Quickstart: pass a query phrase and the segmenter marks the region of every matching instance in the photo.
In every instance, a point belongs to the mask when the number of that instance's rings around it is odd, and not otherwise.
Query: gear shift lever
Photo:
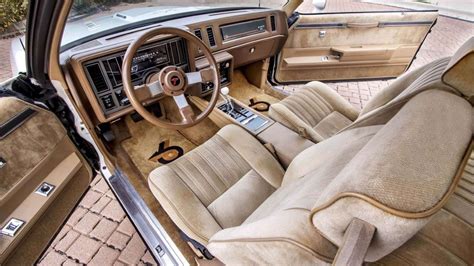
[[[223,97],[226,103],[226,110],[227,108],[228,112],[232,112],[232,111],[234,108],[233,104],[231,100],[228,96],[229,92],[229,88],[227,87],[222,87],[220,92],[222,97]]]

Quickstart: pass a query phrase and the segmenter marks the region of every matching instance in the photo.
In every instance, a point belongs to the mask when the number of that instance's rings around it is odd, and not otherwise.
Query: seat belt
[[[209,260],[215,259],[214,258],[214,257],[208,250],[205,246],[193,239],[188,236],[182,231],[180,229],[180,235],[184,241],[191,243],[195,249],[199,250],[199,251],[203,256],[205,258]]]

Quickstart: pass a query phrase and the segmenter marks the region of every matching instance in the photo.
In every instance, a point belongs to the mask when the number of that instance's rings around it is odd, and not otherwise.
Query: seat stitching
[[[239,170],[240,169],[247,168],[248,170],[249,166],[248,165],[240,164],[240,160],[236,160],[228,154],[233,152],[231,151],[227,151],[222,149],[222,146],[227,146],[232,147],[228,142],[224,140],[219,136],[216,139],[216,148],[217,149],[212,152],[216,152],[216,156],[223,161],[227,171],[235,173],[232,175],[234,183],[238,180],[241,174]],[[234,150],[235,155],[241,155],[238,153]],[[232,166],[228,165],[225,164],[232,164]]]
[[[316,92],[311,90],[311,91],[308,90],[307,92],[308,96],[308,100],[312,100],[314,103],[315,104],[310,106],[319,108],[320,112],[317,113],[325,114],[323,115],[326,116],[334,110],[331,105],[327,102],[325,98],[320,95],[320,94]]]
[[[282,101],[283,104],[294,113],[298,115],[305,123],[310,124],[310,119],[306,116],[304,108],[298,101],[299,99],[297,98],[300,98],[295,96],[291,96]]]
[[[308,114],[302,105],[299,98],[295,97],[291,98],[288,98],[285,103],[287,103],[287,105],[286,105],[291,111],[297,115],[306,123],[310,125],[312,125],[311,120],[310,114]]]
[[[310,125],[314,125],[321,116],[313,106],[314,105],[319,105],[316,103],[311,103],[310,99],[307,98],[310,96],[306,96],[304,92],[303,91],[302,95],[298,95],[298,96],[291,99],[298,103],[300,107],[303,108],[303,113],[310,118],[308,120]]]
[[[194,157],[196,156],[188,156],[188,158],[187,158],[191,163],[192,166],[197,169],[197,170],[203,178],[207,183],[208,186],[205,185],[205,186],[213,189],[216,195],[218,195],[220,194],[220,190],[213,181],[214,181],[212,177],[212,173],[208,173],[201,168],[200,165]],[[199,154],[195,154],[198,156],[199,156]]]
[[[233,184],[228,183],[229,180],[222,178],[222,170],[223,168],[225,172],[225,166],[214,153],[209,150],[203,150],[201,155],[207,162],[208,160],[209,165],[220,179],[221,179],[226,187],[228,187],[232,185]],[[221,167],[217,167],[217,164],[221,165],[219,166]],[[211,160],[210,158],[211,157],[215,160]]]
[[[201,183],[197,181],[197,180],[193,175],[189,175],[185,168],[185,167],[180,165],[177,163],[173,165],[184,174],[182,176],[178,175],[179,176],[180,176],[182,180],[186,183],[186,181],[187,180],[187,181],[192,183],[196,189],[206,201],[210,201],[213,200],[209,198],[208,195],[201,185]],[[195,194],[194,189],[191,189],[194,193]],[[197,194],[196,196],[199,198],[200,198]],[[184,178],[183,180],[183,177],[186,178],[186,180]],[[205,205],[206,207],[206,204],[202,204]]]
[[[197,154],[207,165],[214,173],[217,178],[217,180],[221,182],[223,186],[227,188],[230,184],[227,183],[225,179],[224,180],[216,170],[213,164],[209,161],[207,157],[203,155],[201,151],[200,150],[196,152]]]
[[[420,232],[418,236],[425,239],[426,240],[431,241],[433,245],[437,246],[441,249],[445,251],[453,256],[457,259],[461,261],[461,262],[465,262],[464,259],[460,258],[458,255],[453,252],[452,252],[445,246],[441,244],[443,243],[438,243],[438,241],[436,241],[421,231]]]

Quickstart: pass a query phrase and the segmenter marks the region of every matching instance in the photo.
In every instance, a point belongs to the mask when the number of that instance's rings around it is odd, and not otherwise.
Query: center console
[[[233,99],[229,99],[217,105],[217,109],[221,111],[232,118],[236,123],[242,126],[255,135],[262,131],[269,126],[273,121],[269,118],[260,114],[254,110],[245,106],[239,102]]]
[[[294,158],[302,151],[314,145],[314,143],[306,139],[279,123],[272,120],[266,116],[244,105],[235,99],[225,96],[225,101],[218,104],[216,108],[226,116],[235,124],[242,126],[255,136],[260,142],[270,144],[283,167],[286,169]]]

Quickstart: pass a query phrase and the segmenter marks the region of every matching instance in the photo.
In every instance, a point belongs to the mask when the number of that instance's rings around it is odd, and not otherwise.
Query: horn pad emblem
[[[179,86],[180,82],[181,84],[181,79],[177,76],[172,76],[170,79],[170,83],[174,86]]]

